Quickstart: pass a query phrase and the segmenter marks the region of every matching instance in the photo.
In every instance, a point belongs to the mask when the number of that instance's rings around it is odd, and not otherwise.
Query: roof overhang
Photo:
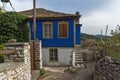
[[[35,19],[40,20],[56,20],[65,19],[63,20],[72,19],[78,19],[80,17],[78,16],[68,16],[66,17],[38,17]],[[28,20],[32,20],[34,18],[32,17],[28,17]]]

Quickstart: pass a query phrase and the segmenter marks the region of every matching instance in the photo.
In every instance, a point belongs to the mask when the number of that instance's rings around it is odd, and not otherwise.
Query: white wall
[[[53,62],[49,61],[49,49],[51,48],[42,48],[42,54],[43,66],[67,66],[72,65],[72,56],[73,48],[57,48],[58,50],[58,62]]]

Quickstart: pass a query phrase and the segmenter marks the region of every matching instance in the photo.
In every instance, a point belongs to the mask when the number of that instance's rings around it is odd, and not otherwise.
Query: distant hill
[[[96,39],[94,40],[99,41],[102,36],[103,39],[108,38],[109,38],[109,36],[105,37],[106,36],[96,35],[92,35],[84,33],[81,33],[81,39]]]

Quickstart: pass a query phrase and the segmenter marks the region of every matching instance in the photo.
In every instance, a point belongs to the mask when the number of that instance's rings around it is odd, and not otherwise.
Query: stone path
[[[32,73],[32,79],[30,80],[37,80],[37,79],[39,76],[39,70],[34,70]]]

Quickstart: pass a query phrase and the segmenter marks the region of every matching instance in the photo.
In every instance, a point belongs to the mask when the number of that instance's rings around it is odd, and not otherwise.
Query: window
[[[58,61],[58,49],[50,49],[49,53],[50,55],[50,61]]]
[[[67,38],[68,36],[68,23],[66,22],[60,22],[58,25],[59,28],[58,33],[59,38]]]
[[[52,23],[50,22],[47,22],[43,23],[43,38],[52,38]]]

